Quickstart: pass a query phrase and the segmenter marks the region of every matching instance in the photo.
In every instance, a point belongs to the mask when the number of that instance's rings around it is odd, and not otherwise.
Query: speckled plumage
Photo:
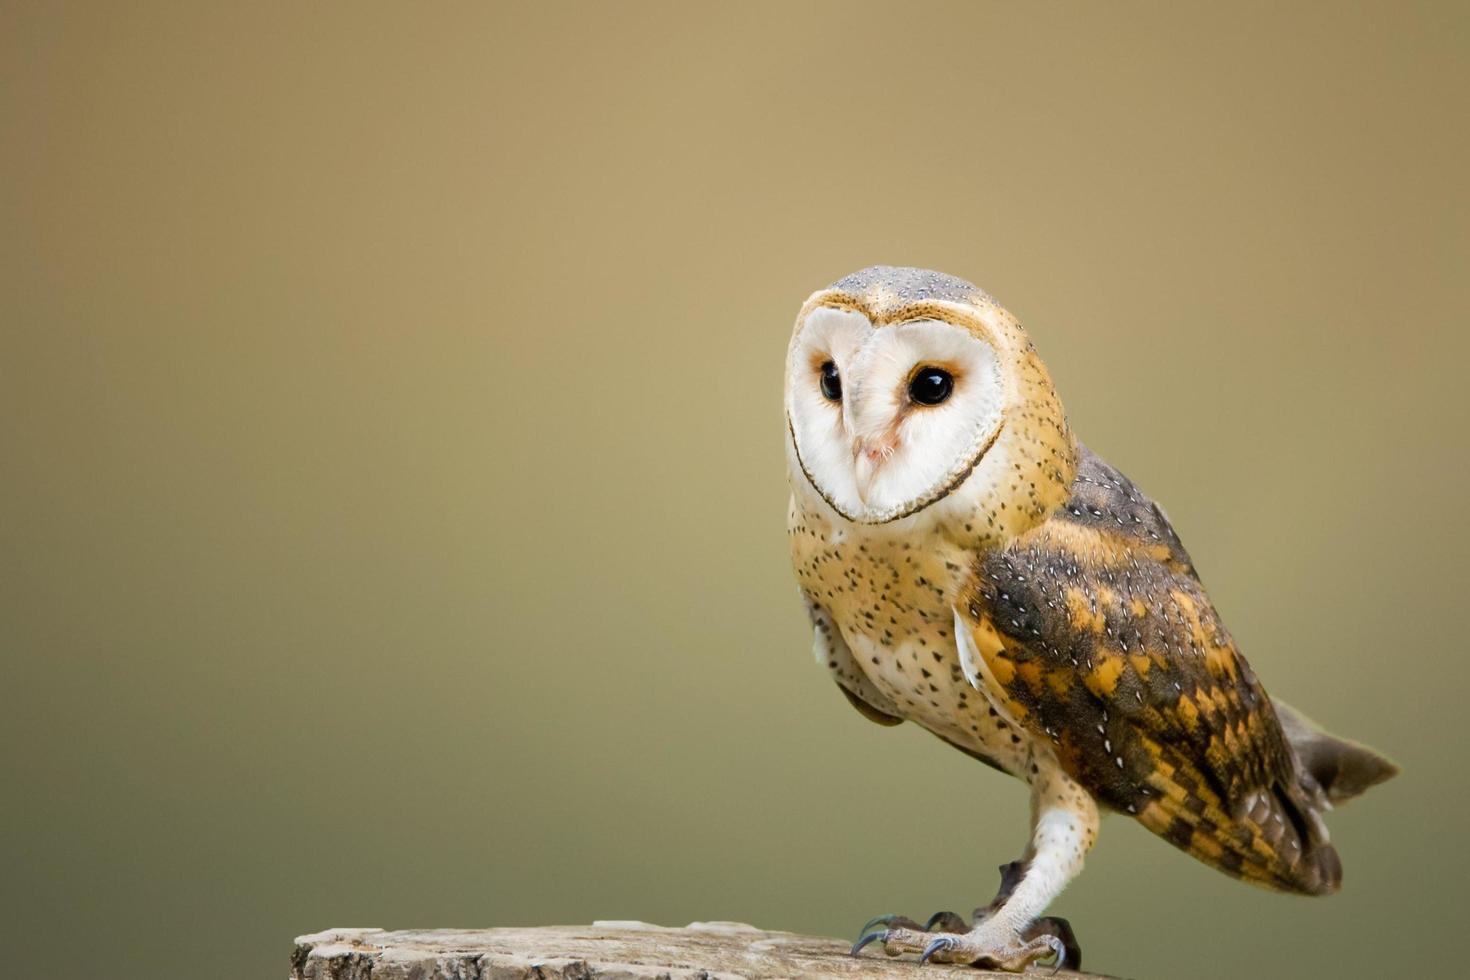
[[[1034,834],[1019,876],[972,932],[946,938],[936,956],[1018,967],[1054,948],[1026,932],[1073,874],[1096,836],[1099,807],[1125,813],[1206,863],[1256,884],[1317,895],[1336,889],[1342,872],[1320,816],[1331,799],[1343,799],[1394,773],[1391,765],[1366,749],[1324,735],[1273,704],[1219,619],[1182,544],[1157,505],[1074,438],[1048,374],[1019,323],[984,292],[957,278],[923,270],[876,267],[850,275],[808,299],[798,318],[787,366],[787,449],[793,491],[788,522],[794,567],[814,624],[817,655],[862,714],[887,725],[912,720],[956,747],[1032,785]],[[955,365],[956,385],[983,383],[991,357],[998,368],[993,390],[950,418],[907,405],[891,391],[903,358]],[[866,493],[841,470],[845,441],[872,466],[926,467],[902,500]],[[807,389],[813,365],[839,363],[847,394],[825,408]],[[904,927],[884,932],[890,951],[916,949],[930,934]],[[904,324],[929,325],[881,350],[870,354],[880,331]],[[953,460],[931,460],[923,439],[963,448]],[[936,342],[951,354],[925,353]]]

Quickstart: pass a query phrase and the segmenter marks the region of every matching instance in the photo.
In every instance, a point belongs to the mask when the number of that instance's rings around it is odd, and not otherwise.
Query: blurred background
[[[781,369],[792,318],[808,293],[873,262],[930,266],[974,280],[1020,316],[1043,353],[1080,435],[1167,506],[1234,634],[1272,691],[1402,763],[1403,776],[1332,816],[1346,887],[1329,900],[1277,896],[1226,879],[1116,816],[1055,912],[1073,919],[1092,968],[1135,977],[1370,976],[1454,958],[1468,876],[1464,629],[1470,267],[1470,9],[1463,5],[767,4],[25,4],[0,2],[0,779],[0,888],[8,970],[119,976],[283,977],[293,936],[334,926],[429,927],[724,919],[846,937],[877,912],[972,908],[1026,840],[1027,791],[908,725],[887,731],[860,719],[813,660],[784,540]]]

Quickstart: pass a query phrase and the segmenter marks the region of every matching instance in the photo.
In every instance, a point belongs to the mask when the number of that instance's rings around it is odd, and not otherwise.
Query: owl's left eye
[[[953,377],[948,371],[934,367],[923,367],[911,379],[909,387],[910,398],[917,404],[928,406],[938,405],[948,399],[953,389]]]
[[[842,390],[840,376],[834,362],[829,360],[821,364],[819,385],[824,396],[830,401],[837,402],[842,399]]]

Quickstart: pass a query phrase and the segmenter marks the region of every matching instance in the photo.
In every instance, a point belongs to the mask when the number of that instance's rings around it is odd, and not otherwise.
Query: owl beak
[[[854,471],[856,492],[861,502],[866,506],[874,482],[883,464],[894,452],[896,447],[889,439],[880,440],[864,440],[857,442],[854,448]]]

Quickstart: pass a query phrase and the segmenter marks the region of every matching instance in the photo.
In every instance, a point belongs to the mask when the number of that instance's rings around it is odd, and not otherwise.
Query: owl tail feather
[[[1399,772],[1399,768],[1388,759],[1362,744],[1330,735],[1316,723],[1283,701],[1272,698],[1276,714],[1289,743],[1306,772],[1317,782],[1330,802],[1338,803],[1357,797],[1373,786],[1389,779]]]

